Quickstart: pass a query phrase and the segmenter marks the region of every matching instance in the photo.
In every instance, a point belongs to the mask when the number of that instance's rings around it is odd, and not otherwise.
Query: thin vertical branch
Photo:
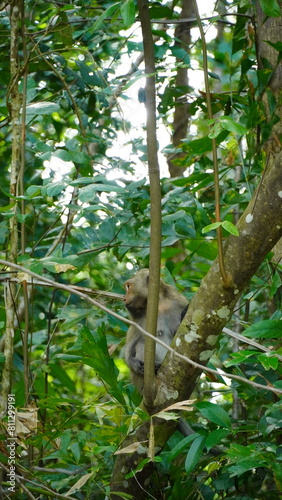
[[[21,9],[21,33],[23,52],[23,65],[24,69],[23,78],[22,104],[21,123],[21,156],[20,163],[19,186],[19,193],[22,197],[21,206],[21,211],[22,217],[25,213],[24,186],[25,158],[26,126],[26,109],[27,89],[28,67],[28,59],[26,39],[24,20],[25,15],[24,6],[24,2],[22,2]],[[27,282],[24,280],[22,283],[24,306],[24,323],[23,346],[24,374],[25,398],[25,404],[27,407],[29,400],[29,352],[28,348],[29,326],[29,302]],[[21,223],[21,254],[25,255],[25,222],[24,217]]]
[[[9,260],[14,263],[17,261],[18,245],[18,228],[17,215],[18,205],[14,198],[18,195],[18,186],[20,169],[21,143],[20,111],[21,109],[21,96],[19,90],[19,86],[20,70],[18,56],[18,51],[20,32],[22,5],[23,0],[15,0],[11,3],[10,16],[11,33],[10,56],[11,86],[10,91],[11,132],[12,136],[12,152],[10,182],[11,203],[15,203],[13,207],[13,215],[10,219],[10,235]],[[10,391],[13,359],[14,339],[15,308],[16,296],[16,289],[15,284],[11,283],[6,288],[5,298],[6,316],[6,329],[4,349],[5,361],[2,379],[2,394],[5,402]]]
[[[198,9],[197,0],[193,0],[194,9],[202,41],[203,57],[203,63],[205,87],[208,116],[209,120],[213,119],[209,82],[208,75],[208,66],[207,49],[204,32]],[[217,155],[217,150],[216,139],[212,138],[212,149],[213,157],[214,175],[215,197],[215,214],[217,222],[221,222],[220,207],[220,196],[219,177]],[[223,257],[222,236],[222,228],[220,225],[217,229],[218,256],[220,271],[224,286],[230,287],[232,279],[226,271]]]
[[[148,0],[138,0],[139,13],[141,22],[143,40],[146,80],[146,100],[147,120],[146,124],[147,134],[147,146],[150,186],[151,216],[150,250],[149,283],[146,324],[146,330],[152,334],[156,335],[158,312],[160,274],[161,234],[161,194],[160,179],[158,159],[158,149],[156,131],[156,108],[155,85],[155,69],[154,46],[148,4]],[[155,387],[155,343],[152,339],[146,338],[145,345],[144,395],[145,403],[148,409],[153,406]]]

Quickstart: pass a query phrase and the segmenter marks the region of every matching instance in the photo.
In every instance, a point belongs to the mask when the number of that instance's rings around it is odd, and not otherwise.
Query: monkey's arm
[[[127,336],[125,352],[125,360],[131,370],[138,375],[142,377],[144,376],[144,339],[140,333],[132,326],[128,330]]]
[[[145,342],[143,336],[138,332],[134,329],[133,334],[129,328],[125,352],[125,360],[131,370],[136,374],[144,378],[144,352]],[[156,361],[155,366],[155,372],[157,372],[161,365],[161,362]]]

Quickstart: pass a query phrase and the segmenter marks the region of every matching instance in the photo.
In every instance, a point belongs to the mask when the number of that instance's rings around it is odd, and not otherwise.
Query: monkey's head
[[[127,308],[131,314],[133,318],[137,318],[141,317],[146,314],[147,302],[148,291],[149,275],[149,269],[142,269],[135,274],[132,278],[126,281],[124,285],[126,292],[124,299],[125,304]]]

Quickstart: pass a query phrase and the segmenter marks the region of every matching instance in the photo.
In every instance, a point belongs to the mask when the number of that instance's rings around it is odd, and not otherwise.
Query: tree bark
[[[161,209],[161,193],[160,176],[158,158],[158,152],[156,116],[155,68],[154,47],[148,0],[138,0],[138,5],[142,31],[146,78],[146,109],[147,113],[146,128],[146,132],[148,163],[148,169],[150,184],[150,199],[151,203],[150,210],[151,223],[150,232],[150,251],[148,295],[146,319],[146,330],[155,336],[157,328],[159,295],[160,279],[161,247],[162,222]],[[145,341],[144,380],[144,399],[148,407],[152,407],[155,393],[155,344],[154,340],[147,337]]]
[[[18,246],[18,223],[17,218],[18,202],[14,200],[18,195],[18,189],[20,170],[21,148],[21,126],[20,122],[21,100],[21,95],[19,91],[20,69],[18,49],[20,41],[20,29],[22,6],[22,0],[15,0],[11,3],[10,16],[11,32],[10,55],[10,70],[11,74],[10,93],[11,135],[12,133],[12,154],[10,180],[10,204],[15,203],[12,209],[13,215],[10,219],[10,241],[8,257],[11,262],[17,262]],[[6,326],[4,348],[5,362],[2,377],[2,396],[5,404],[11,387],[11,376],[13,360],[14,344],[15,305],[16,303],[16,287],[14,282],[6,285],[5,292]]]
[[[186,136],[188,128],[189,118],[189,106],[188,102],[178,103],[176,101],[175,106],[173,124],[173,129],[172,142],[175,147],[179,146],[181,142]],[[190,27],[188,23],[181,23],[176,27],[175,34],[175,46],[181,47],[186,50],[188,55],[190,49],[191,39]],[[183,153],[177,153],[168,158],[168,165],[170,176],[174,177],[183,176],[184,168],[177,165],[172,161],[183,156]],[[186,88],[188,89],[188,70],[184,67],[178,67],[175,82],[175,87]],[[180,19],[184,19],[191,18],[193,14],[193,3],[189,0],[183,0],[182,5],[182,10],[180,15]],[[177,57],[178,64],[180,61]]]

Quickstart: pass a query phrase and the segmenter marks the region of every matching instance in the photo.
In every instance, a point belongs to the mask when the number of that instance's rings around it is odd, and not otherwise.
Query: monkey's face
[[[127,281],[124,285],[126,293],[124,297],[125,306],[131,314],[133,318],[139,318],[146,314],[148,288],[148,286],[145,279],[145,283],[142,275],[142,277],[137,273],[133,278]]]

